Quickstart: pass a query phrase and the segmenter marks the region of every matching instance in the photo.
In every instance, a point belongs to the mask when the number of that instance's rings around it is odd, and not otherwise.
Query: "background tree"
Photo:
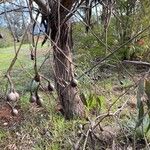
[[[140,1],[134,0],[135,1],[127,0],[128,1],[123,0],[121,1],[116,1],[115,10],[114,8],[115,26],[115,31],[117,35],[116,37],[117,41],[121,44],[132,38],[134,34],[140,32],[145,26],[148,22],[148,19],[143,25],[143,21],[148,17],[144,12],[146,8],[147,6],[147,4],[145,5],[146,7],[143,7],[144,4],[148,2],[144,1]],[[129,44],[124,47],[119,53],[120,53],[121,59],[139,59],[138,56],[145,52],[145,49],[142,44],[138,44],[138,41],[146,39],[148,37],[143,38],[143,36],[139,36],[139,37],[135,39]]]
[[[8,28],[11,32],[12,30],[12,37],[13,35],[16,39],[16,41],[19,41],[19,37],[21,37],[22,36],[25,29],[25,27],[28,23],[29,18],[27,12],[26,14],[27,9],[26,4],[24,0],[17,0],[17,2],[16,0],[14,4],[13,1],[10,1],[6,3],[1,5],[0,7],[1,7],[0,11],[1,15],[0,21],[1,23],[1,27],[3,27]],[[26,7],[26,11],[25,9]]]

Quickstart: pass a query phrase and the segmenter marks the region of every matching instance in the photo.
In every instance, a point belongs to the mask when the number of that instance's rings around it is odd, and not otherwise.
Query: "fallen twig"
[[[150,67],[150,63],[141,61],[136,61],[124,60],[123,63],[126,64],[140,65],[144,65]]]

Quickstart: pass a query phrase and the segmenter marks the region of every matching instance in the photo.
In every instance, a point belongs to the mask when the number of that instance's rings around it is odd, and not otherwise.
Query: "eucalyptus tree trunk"
[[[74,78],[74,75],[71,51],[72,46],[70,41],[71,35],[69,34],[71,34],[69,25],[66,23],[61,27],[59,32],[57,32],[56,36],[53,37],[54,43],[57,44],[53,46],[54,59],[55,69],[55,79],[56,87],[59,99],[61,105],[63,110],[62,110],[66,119],[71,119],[77,116],[82,117],[84,114],[84,107],[82,102],[79,96],[79,92],[77,86],[72,86],[72,84],[71,83]]]

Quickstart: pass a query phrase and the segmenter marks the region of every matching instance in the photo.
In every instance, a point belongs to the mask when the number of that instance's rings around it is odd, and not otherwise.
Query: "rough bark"
[[[72,80],[74,77],[72,59],[70,47],[70,37],[69,33],[72,33],[68,30],[70,29],[67,23],[65,23],[61,28],[60,32],[57,37],[56,35],[55,42],[57,42],[57,46],[54,46],[54,58],[55,70],[56,80],[55,78],[56,83],[57,91],[60,103],[61,103],[63,110],[64,115],[66,119],[71,119],[75,117],[76,116],[80,116],[81,118],[84,114],[84,107],[82,102],[79,96],[78,89],[77,87],[74,87],[70,84]]]

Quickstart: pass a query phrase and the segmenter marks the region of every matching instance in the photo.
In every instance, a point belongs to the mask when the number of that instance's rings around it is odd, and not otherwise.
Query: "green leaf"
[[[137,92],[137,104],[138,110],[141,106],[141,102],[142,103],[141,99],[144,94],[144,80],[140,80]]]
[[[150,119],[149,122],[148,126],[146,130],[146,135],[150,129]]]
[[[148,99],[146,103],[149,109],[150,109],[150,80],[146,79],[145,80],[145,92],[148,98]]]
[[[85,106],[88,106],[87,99],[84,93],[82,93],[81,92],[80,97],[82,101]]]
[[[145,79],[145,91],[148,97],[149,99],[150,97],[150,80],[149,79]]]
[[[88,106],[91,107],[93,102],[93,94],[90,94],[89,97],[88,102]]]
[[[99,106],[100,109],[101,107],[101,101],[100,97],[97,97],[96,100]]]
[[[140,80],[137,92],[137,101],[138,115],[138,122],[137,120],[136,128],[140,126],[143,122],[144,116],[144,106],[142,101],[142,97],[144,94],[144,80]]]
[[[144,116],[144,107],[142,102],[139,109],[138,118],[138,120],[136,126],[136,128],[140,126],[143,122]]]
[[[93,100],[92,107],[97,107],[98,106],[97,99],[97,95],[95,93],[93,96]]]

